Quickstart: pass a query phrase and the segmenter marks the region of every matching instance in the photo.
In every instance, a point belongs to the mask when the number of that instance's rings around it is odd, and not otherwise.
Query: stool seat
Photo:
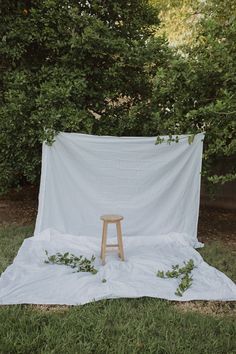
[[[102,215],[100,218],[100,219],[109,223],[115,223],[119,221],[123,220],[123,216],[119,215],[116,215],[110,214],[108,215]]]
[[[105,263],[106,251],[107,247],[110,248],[117,247],[119,256],[123,262],[124,260],[123,241],[122,241],[121,220],[123,220],[123,216],[119,215],[109,214],[111,215],[103,215],[99,218],[103,221],[102,241],[101,250],[101,256],[103,266]],[[108,224],[116,224],[117,236],[117,244],[107,244],[107,230]]]

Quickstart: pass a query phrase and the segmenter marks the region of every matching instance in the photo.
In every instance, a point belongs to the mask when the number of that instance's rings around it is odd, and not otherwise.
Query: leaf
[[[161,278],[164,278],[164,271],[161,271],[159,269],[156,275]]]
[[[193,279],[191,275],[190,277],[191,271],[195,268],[194,263],[194,262],[191,258],[187,263],[185,261],[183,267],[180,267],[177,263],[176,265],[172,265],[172,271],[166,271],[166,273],[163,271],[158,270],[157,274],[155,274],[159,277],[164,278],[180,278],[180,282],[176,290],[175,294],[178,296],[182,296],[183,292],[185,292],[192,285],[192,281]]]
[[[44,263],[49,263],[63,265],[71,267],[72,269],[76,269],[77,272],[90,272],[91,274],[95,274],[98,272],[94,267],[92,263],[95,261],[95,257],[93,254],[90,260],[86,258],[81,255],[78,257],[68,252],[62,254],[58,252],[56,255],[52,255],[48,256],[48,260]]]
[[[192,134],[188,136],[188,143],[191,145],[193,143],[195,136],[196,135]]]

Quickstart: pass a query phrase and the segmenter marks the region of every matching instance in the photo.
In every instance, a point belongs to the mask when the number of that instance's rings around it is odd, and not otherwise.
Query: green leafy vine
[[[93,274],[95,274],[98,272],[95,268],[93,264],[93,263],[95,261],[95,257],[96,256],[92,255],[91,259],[89,259],[81,255],[78,257],[74,255],[67,252],[63,254],[59,253],[57,253],[53,255],[49,255],[47,250],[45,250],[45,252],[47,256],[47,260],[45,260],[45,263],[50,264],[66,265],[76,270],[76,272],[89,272]]]
[[[191,287],[193,278],[192,279],[191,273],[194,268],[195,268],[194,262],[191,258],[187,263],[185,261],[183,267],[181,267],[177,264],[178,265],[172,265],[172,270],[170,270],[166,272],[158,270],[156,275],[161,278],[180,278],[181,280],[176,290],[175,295],[180,296],[182,296],[185,291],[189,288]]]

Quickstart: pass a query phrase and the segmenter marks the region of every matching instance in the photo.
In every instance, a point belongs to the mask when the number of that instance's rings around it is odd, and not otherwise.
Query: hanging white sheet
[[[197,239],[197,231],[203,134],[198,134],[190,145],[187,136],[181,136],[179,143],[155,145],[155,138],[131,138],[99,137],[76,134],[60,133],[52,146],[43,145],[42,172],[39,199],[39,209],[34,236],[24,241],[12,265],[0,277],[0,304],[18,304],[23,303],[46,304],[63,304],[74,305],[107,298],[147,296],[179,301],[196,300],[236,300],[236,285],[222,273],[205,263],[200,255],[193,247],[200,246]],[[100,263],[101,225],[100,216],[107,213],[117,213],[125,216],[122,224],[125,255],[125,262],[121,262],[116,252],[109,252],[105,267]],[[94,254],[96,258],[95,266],[99,272],[95,275],[88,273],[74,273],[70,267],[45,264],[45,249],[51,254],[67,252],[88,257]],[[162,279],[155,276],[158,270],[167,270],[176,264],[180,265],[192,258],[196,266],[193,272],[193,284],[180,298],[174,294],[179,282],[178,279]],[[110,242],[114,242],[114,230],[109,229]]]
[[[199,204],[201,163],[202,158],[203,134],[196,135],[192,144],[189,144],[187,136],[181,136],[178,143],[163,143],[155,146],[155,138],[131,137],[108,137],[66,133],[60,133],[52,146],[43,145],[43,160],[41,185],[39,199],[39,209],[35,231],[35,235],[50,227],[64,233],[89,236],[101,238],[101,228],[100,215],[105,214],[120,214],[124,216],[123,229],[123,234],[127,236],[156,236],[172,232],[179,233],[184,233],[188,235],[190,244],[197,246],[197,227]]]

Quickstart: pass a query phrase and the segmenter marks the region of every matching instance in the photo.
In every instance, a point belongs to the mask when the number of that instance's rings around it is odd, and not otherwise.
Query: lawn
[[[138,299],[122,299],[101,301],[82,306],[73,307],[59,306],[35,306],[27,305],[5,306],[0,307],[0,353],[44,354],[49,353],[65,354],[82,353],[103,353],[133,353],[208,354],[224,354],[236,353],[236,339],[235,304],[231,303],[207,302],[192,302],[180,304],[163,300],[146,298]],[[33,226],[13,226],[9,225],[0,227],[0,273],[12,262],[24,238],[32,234]],[[233,279],[236,280],[235,252],[229,246],[225,246],[222,241],[211,241],[201,252],[206,261],[223,271]]]

